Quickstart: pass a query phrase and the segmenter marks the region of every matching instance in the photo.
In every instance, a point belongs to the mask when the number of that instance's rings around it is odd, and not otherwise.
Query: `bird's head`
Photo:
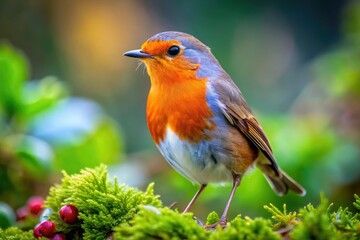
[[[192,75],[197,78],[209,77],[206,75],[211,75],[211,72],[216,70],[219,66],[218,62],[212,54],[207,46],[194,37],[188,34],[180,32],[172,32],[164,32],[157,34],[150,38],[142,45],[141,49],[129,51],[124,54],[125,56],[139,58],[146,66],[152,81],[155,79],[172,80],[170,81],[185,79],[184,76],[190,76]]]

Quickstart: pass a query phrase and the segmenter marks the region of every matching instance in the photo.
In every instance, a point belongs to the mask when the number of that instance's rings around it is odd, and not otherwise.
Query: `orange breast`
[[[147,105],[147,121],[150,132],[156,144],[159,144],[165,137],[167,127],[170,127],[178,136],[182,140],[188,140],[194,142],[198,142],[204,139],[210,139],[206,131],[214,128],[214,123],[210,121],[212,114],[210,109],[206,101],[206,79],[196,79],[195,71],[184,73],[179,75],[173,74],[169,71],[158,73],[160,72],[148,72],[151,78],[152,86],[149,93]],[[157,79],[160,77],[165,79]]]

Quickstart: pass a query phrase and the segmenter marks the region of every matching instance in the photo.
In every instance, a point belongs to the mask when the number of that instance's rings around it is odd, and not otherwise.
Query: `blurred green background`
[[[91,1],[1,0],[0,8],[0,200],[16,208],[22,205],[30,195],[47,195],[49,186],[59,181],[61,169],[73,174],[82,168],[96,166],[102,162],[109,165],[111,174],[117,176],[121,182],[142,188],[154,180],[156,190],[166,206],[178,201],[177,207],[182,211],[198,188],[171,169],[156,150],[148,132],[145,119],[145,109],[149,80],[145,70],[137,67],[137,62],[122,56],[125,51],[139,48],[147,38],[161,31],[174,30],[190,33],[208,45],[226,70],[241,89],[268,136],[280,166],[308,190],[305,198],[290,194],[282,198],[276,196],[257,169],[243,178],[230,210],[230,218],[240,213],[251,216],[268,216],[262,205],[272,202],[277,205],[287,204],[290,211],[310,203],[319,203],[319,194],[322,190],[335,204],[352,207],[353,195],[360,192],[360,1],[258,1],[110,1]],[[201,219],[213,210],[221,213],[230,192],[231,186],[208,187],[192,209]]]

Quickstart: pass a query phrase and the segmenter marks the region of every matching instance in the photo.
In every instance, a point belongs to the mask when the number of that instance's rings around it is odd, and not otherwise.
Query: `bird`
[[[179,173],[192,182],[201,185],[183,212],[188,212],[208,184],[232,182],[232,189],[224,210],[217,224],[226,227],[227,217],[231,202],[244,174],[255,167],[259,168],[276,194],[282,196],[290,190],[299,195],[305,195],[305,189],[282,170],[276,162],[271,146],[262,128],[246,102],[240,90],[212,53],[209,47],[190,34],[174,31],[168,31],[159,33],[151,37],[143,43],[140,49],[128,51],[122,55],[139,59],[145,66],[151,82],[146,108],[146,120],[151,135],[158,149],[169,164]]]

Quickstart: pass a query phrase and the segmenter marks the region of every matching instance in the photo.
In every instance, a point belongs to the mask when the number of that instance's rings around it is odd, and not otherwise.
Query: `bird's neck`
[[[147,120],[149,129],[154,141],[158,144],[165,139],[167,128],[170,128],[180,139],[194,142],[198,142],[204,139],[208,138],[207,132],[215,127],[211,121],[212,113],[206,101],[206,79],[197,79],[194,70],[192,74],[181,74],[182,78],[179,80],[179,75],[169,72],[164,72],[161,77],[156,73],[149,73],[152,85],[149,93],[147,105]]]

